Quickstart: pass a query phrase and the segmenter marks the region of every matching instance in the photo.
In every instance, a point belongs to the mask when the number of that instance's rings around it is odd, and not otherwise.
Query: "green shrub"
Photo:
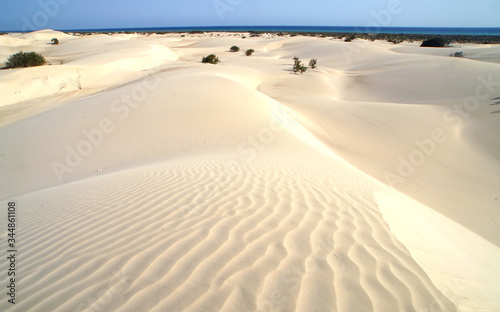
[[[461,58],[465,57],[465,54],[462,52],[456,52],[453,54],[454,53],[450,54],[450,56],[457,57],[461,57]]]
[[[220,63],[220,61],[218,57],[214,54],[211,54],[207,56],[202,58],[202,63],[205,63],[216,64]]]
[[[240,51],[240,48],[237,46],[233,45],[230,49],[231,52],[236,52]]]
[[[429,39],[424,41],[421,45],[421,47],[444,47],[448,45],[449,44],[445,39],[440,37],[436,37],[436,38]]]
[[[57,45],[59,44],[59,40],[56,38],[52,38],[51,40],[52,44]]]
[[[350,38],[345,38],[345,40],[343,41],[348,42],[352,42],[352,39]]]
[[[311,59],[309,63],[309,67],[312,69],[315,69],[317,66],[317,59]]]
[[[11,55],[8,59],[6,64],[6,68],[17,68],[37,66],[45,65],[47,62],[43,56],[35,52],[21,52]]]
[[[300,72],[302,74],[307,71],[308,67],[306,67],[302,65],[300,59],[298,57],[294,57],[294,63],[293,70],[295,73]]]
[[[250,49],[246,51],[246,56],[250,56],[255,52],[254,49]]]

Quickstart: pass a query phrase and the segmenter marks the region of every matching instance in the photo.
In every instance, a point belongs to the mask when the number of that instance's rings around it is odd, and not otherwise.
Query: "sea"
[[[418,34],[441,35],[461,35],[484,36],[500,36],[500,27],[492,28],[477,28],[455,27],[379,27],[345,26],[191,26],[187,27],[164,27],[142,28],[123,28],[101,29],[81,29],[63,30],[73,32],[138,32],[182,32],[197,31],[213,32],[217,31],[228,32],[246,32],[250,31],[263,32],[293,32],[316,33],[366,33],[403,34]]]

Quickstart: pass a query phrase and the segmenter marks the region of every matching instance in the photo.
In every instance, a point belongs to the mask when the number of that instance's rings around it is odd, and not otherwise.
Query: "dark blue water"
[[[108,29],[89,29],[67,30],[66,31],[84,31],[115,32],[127,31],[136,32],[185,32],[197,30],[206,31],[232,31],[239,32],[243,31],[282,32],[302,32],[325,33],[376,33],[399,34],[419,34],[454,35],[491,35],[500,36],[500,27],[496,28],[445,28],[423,27],[369,27],[347,26],[200,26],[194,27],[169,27],[147,28]]]

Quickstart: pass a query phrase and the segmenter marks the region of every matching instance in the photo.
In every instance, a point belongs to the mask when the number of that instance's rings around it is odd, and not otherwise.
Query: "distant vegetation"
[[[443,38],[441,37],[436,37],[424,41],[421,45],[421,47],[445,47],[449,45],[449,42]]]
[[[452,53],[451,52],[450,57],[461,57],[461,58],[465,57],[465,54],[462,52],[454,52],[456,53]]]
[[[293,73],[294,71],[295,73],[300,72],[302,74],[307,71],[308,67],[302,65],[300,59],[298,57],[294,57]]]
[[[317,59],[311,59],[309,63],[309,67],[312,69],[315,69],[317,66]]]
[[[57,45],[59,44],[59,40],[56,38],[52,38],[51,40],[52,44]]]
[[[231,52],[236,52],[240,51],[240,48],[237,46],[233,45],[230,49]]]
[[[35,52],[24,52],[20,52],[9,56],[8,60],[6,64],[6,68],[18,68],[38,66],[45,65],[47,62],[43,56]]]
[[[216,64],[220,63],[220,61],[218,57],[214,54],[211,54],[207,56],[202,58],[202,63]]]
[[[246,56],[250,56],[255,52],[254,49],[248,49],[246,52]]]

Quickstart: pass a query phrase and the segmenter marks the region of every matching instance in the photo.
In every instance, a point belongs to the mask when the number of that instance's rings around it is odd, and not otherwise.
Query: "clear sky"
[[[0,31],[17,30],[58,29],[127,28],[189,26],[277,25],[309,26],[365,26],[370,25],[394,27],[408,26],[413,27],[500,27],[500,0],[321,0],[144,0],[140,1],[126,0],[11,0],[3,1],[0,11]]]

